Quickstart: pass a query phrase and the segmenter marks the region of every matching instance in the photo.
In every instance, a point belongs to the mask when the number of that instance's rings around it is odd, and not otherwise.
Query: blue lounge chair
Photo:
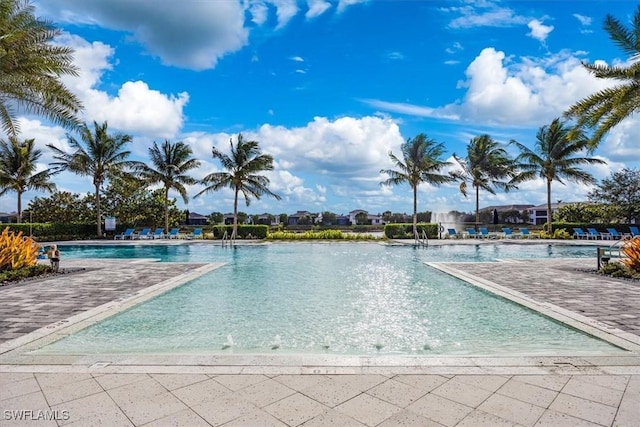
[[[467,228],[467,234],[472,238],[479,238],[480,236],[475,230],[474,228]]]
[[[583,239],[583,238],[588,240],[589,236],[585,231],[580,228],[573,228],[574,232],[574,238]]]
[[[502,228],[504,235],[504,237],[507,238],[518,238],[522,237],[522,233],[521,232],[517,232],[515,233],[508,227],[504,227]]]
[[[495,238],[495,235],[491,235],[489,232],[487,228],[479,228],[481,238]]]
[[[202,229],[198,228],[195,228],[192,233],[189,237],[191,239],[203,239],[203,236]]]
[[[539,233],[532,233],[527,229],[529,228],[521,227],[520,228],[520,233],[522,234],[523,238],[540,238],[540,237]]]
[[[458,234],[454,228],[448,228],[447,230],[449,239],[450,238],[459,238],[461,237],[460,234]]]
[[[590,239],[591,238],[592,238],[596,240],[599,238],[604,240],[605,238],[607,239],[611,239],[611,235],[608,233],[603,233],[599,232],[594,228],[587,228],[587,233]]]
[[[135,230],[134,228],[127,228],[123,233],[115,235],[114,238],[114,240],[119,240],[117,239],[123,240],[128,238],[132,240]]]
[[[640,231],[638,227],[636,226],[630,226],[629,228],[631,236],[633,237],[640,236]]]
[[[172,228],[169,233],[167,237],[170,239],[179,239],[183,237],[180,233],[179,230],[179,228]]]
[[[164,232],[163,228],[156,228],[152,236],[153,239],[160,239],[164,237]]]
[[[608,233],[611,235],[611,238],[616,239],[621,239],[623,236],[614,228],[607,228]]]
[[[150,228],[143,228],[143,230],[136,236],[133,238],[142,239],[149,239],[152,237]]]

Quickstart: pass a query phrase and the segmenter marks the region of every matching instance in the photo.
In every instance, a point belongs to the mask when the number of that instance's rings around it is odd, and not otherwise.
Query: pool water
[[[226,265],[200,278],[76,333],[41,350],[46,353],[296,353],[438,355],[443,354],[609,354],[623,351],[605,342],[582,333],[429,267],[423,261],[449,259],[462,260],[458,248],[447,247],[419,250],[408,247],[391,247],[369,244],[283,244],[222,250],[208,246],[170,247],[139,247],[146,257],[155,257],[167,250],[163,259],[200,261],[204,260],[227,261]],[[471,248],[476,260],[491,257],[498,250],[502,258],[514,250]],[[109,248],[102,248],[102,255],[122,254],[123,248],[119,247],[111,253]],[[230,334],[235,346],[222,349]]]
[[[151,258],[163,261],[188,262],[234,262],[238,257],[258,252],[273,251],[280,251],[282,246],[301,247],[327,245],[334,248],[339,248],[346,245],[350,248],[349,252],[370,249],[362,249],[381,245],[374,243],[349,243],[332,244],[324,243],[305,243],[273,244],[258,246],[237,246],[232,249],[224,248],[219,245],[203,244],[168,245],[145,244],[107,245],[59,245],[64,258]],[[434,245],[424,248],[402,247],[397,246],[388,248],[392,251],[408,251],[423,261],[444,262],[486,262],[498,259],[531,258],[547,258],[568,257],[572,258],[595,257],[596,248],[587,246],[552,245],[546,244],[512,244],[456,245]]]

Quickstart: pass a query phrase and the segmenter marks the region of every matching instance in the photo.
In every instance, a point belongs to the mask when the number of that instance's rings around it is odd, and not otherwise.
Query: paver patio
[[[515,357],[421,358],[411,367],[387,362],[393,359],[370,357],[345,366],[277,365],[263,366],[249,357],[247,366],[206,364],[196,357],[186,357],[179,367],[154,358],[121,360],[110,364],[94,364],[94,359],[77,359],[74,363],[38,364],[14,364],[7,354],[0,355],[0,426],[25,425],[90,425],[159,426],[179,425],[314,426],[324,425],[383,426],[640,426],[640,358],[636,352],[622,357],[593,356],[576,358]],[[109,261],[68,260],[64,267],[86,267],[87,271],[0,288],[0,340],[8,341],[53,322],[57,322],[110,301],[124,299],[132,294],[193,269],[195,264]],[[636,335],[640,329],[640,284],[609,279],[578,271],[592,266],[593,261],[555,260],[499,263],[447,264],[478,277],[505,286],[539,301],[555,305]]]

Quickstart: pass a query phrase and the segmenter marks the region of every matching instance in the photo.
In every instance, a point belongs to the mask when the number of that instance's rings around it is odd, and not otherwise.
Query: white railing
[[[420,246],[427,247],[428,245],[428,238],[426,233],[423,229],[421,234],[417,230],[414,233],[415,246]]]

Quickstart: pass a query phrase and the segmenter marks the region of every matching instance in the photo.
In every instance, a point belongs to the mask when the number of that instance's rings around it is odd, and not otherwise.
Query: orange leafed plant
[[[35,241],[29,237],[23,237],[22,232],[15,233],[9,231],[9,227],[6,227],[0,235],[0,271],[7,270],[16,270],[25,267],[34,266],[37,262],[36,257],[40,246]]]
[[[622,259],[622,260],[626,266],[635,271],[640,272],[640,237],[637,236],[623,243],[622,252],[627,257]]]

